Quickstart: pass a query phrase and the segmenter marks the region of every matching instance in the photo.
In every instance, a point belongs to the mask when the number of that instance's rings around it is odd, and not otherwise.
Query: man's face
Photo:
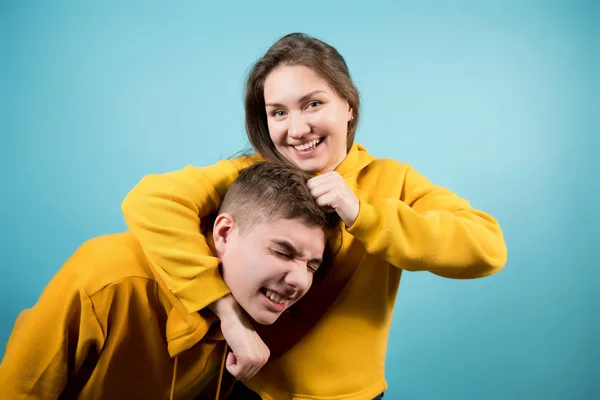
[[[278,219],[246,227],[242,233],[232,216],[225,213],[219,215],[215,222],[213,233],[216,249],[223,268],[223,277],[233,296],[240,305],[253,319],[262,324],[272,324],[288,308],[302,297],[312,285],[313,275],[321,264],[325,246],[325,234],[321,228],[308,225],[301,220]]]

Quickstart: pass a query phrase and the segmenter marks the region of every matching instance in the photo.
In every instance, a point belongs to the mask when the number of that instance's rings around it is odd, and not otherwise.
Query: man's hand
[[[265,365],[269,358],[271,352],[251,325],[246,314],[235,300],[230,293],[208,306],[219,318],[221,322],[221,330],[225,339],[232,351],[227,355],[226,366],[227,370],[237,379],[242,380],[251,378]]]

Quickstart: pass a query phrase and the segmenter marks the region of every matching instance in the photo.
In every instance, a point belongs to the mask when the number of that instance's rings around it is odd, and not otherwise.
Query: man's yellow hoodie
[[[33,308],[22,312],[9,339],[0,370],[0,398],[9,400],[28,399],[161,399],[191,399],[217,377],[223,366],[223,357],[226,347],[216,317],[207,309],[193,314],[186,311],[180,301],[165,288],[150,267],[142,249],[130,232],[94,238],[83,244],[52,279]],[[209,398],[215,398],[213,393],[203,393]]]

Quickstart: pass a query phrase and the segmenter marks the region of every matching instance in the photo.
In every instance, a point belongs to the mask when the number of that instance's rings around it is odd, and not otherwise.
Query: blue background
[[[436,183],[447,187],[499,219],[509,247],[508,266],[497,275],[476,281],[448,280],[425,273],[404,273],[395,313],[386,367],[390,399],[599,399],[600,265],[595,247],[599,242],[598,187],[600,32],[600,8],[595,1],[493,1],[355,2],[345,0],[321,2],[179,2],[172,4],[144,1],[67,2],[2,1],[0,7],[1,219],[0,356],[19,311],[34,304],[46,283],[80,243],[90,237],[125,229],[119,203],[144,174],[176,170],[188,164],[207,165],[247,147],[243,125],[242,86],[249,67],[278,37],[296,30],[318,36],[338,48],[348,62],[364,103],[357,140],[376,156],[406,160]]]

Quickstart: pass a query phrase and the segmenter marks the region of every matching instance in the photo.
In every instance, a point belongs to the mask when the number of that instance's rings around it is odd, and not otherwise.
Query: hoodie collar
[[[351,174],[354,172],[363,168],[374,160],[375,160],[375,157],[369,154],[363,146],[355,142],[342,162],[338,166],[335,170],[337,172],[342,176],[346,176]]]

